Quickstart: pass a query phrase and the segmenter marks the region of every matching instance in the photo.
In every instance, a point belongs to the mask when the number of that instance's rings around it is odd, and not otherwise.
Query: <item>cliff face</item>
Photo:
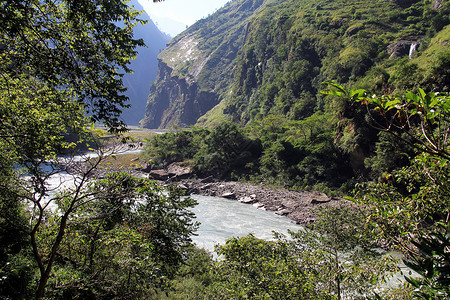
[[[144,117],[147,99],[151,84],[156,78],[158,67],[157,57],[161,50],[165,48],[166,44],[169,40],[169,37],[160,31],[144,11],[140,18],[149,22],[146,24],[137,26],[134,30],[134,34],[136,38],[140,38],[144,40],[146,47],[137,47],[138,54],[135,59],[131,61],[130,67],[134,72],[126,74],[122,79],[127,90],[124,94],[129,97],[129,103],[131,106],[123,111],[121,116],[127,125],[138,125],[140,120]],[[137,11],[143,11],[142,7],[137,0],[132,0],[129,5],[134,7]]]
[[[145,118],[141,122],[141,126],[149,128],[168,128],[171,124],[186,125],[195,124],[198,118],[213,107],[218,103],[218,95],[213,92],[201,91],[197,83],[177,76],[171,76],[173,70],[163,62],[159,60],[159,71],[157,79],[161,84],[156,84],[151,87],[149,100],[147,105]]]
[[[205,19],[199,21],[184,32],[170,41],[167,48],[158,55],[159,63],[159,72],[156,80],[151,89],[147,104],[146,115],[139,125],[149,128],[165,128],[172,124],[183,126],[195,124],[199,118],[218,104],[223,98],[223,94],[229,87],[229,83],[233,81],[234,64],[238,52],[244,44],[250,18],[256,10],[264,4],[263,0],[237,1],[230,3],[213,15]]]
[[[184,126],[195,124],[209,125],[219,120],[228,119],[242,124],[262,120],[269,115],[282,115],[289,119],[300,120],[310,116],[327,105],[320,93],[322,81],[329,80],[351,87],[363,88],[376,92],[386,92],[412,88],[418,84],[426,88],[442,90],[448,89],[448,85],[436,79],[442,78],[449,51],[450,13],[450,0],[441,0],[432,2],[379,0],[367,2],[351,0],[234,0],[211,16],[198,22],[169,42],[168,47],[159,54],[159,73],[148,98],[145,117],[140,124],[148,128],[165,128],[173,124]],[[407,46],[420,45],[410,59],[407,51],[397,51],[399,55],[391,55],[392,46],[401,45],[403,41],[409,41]]]

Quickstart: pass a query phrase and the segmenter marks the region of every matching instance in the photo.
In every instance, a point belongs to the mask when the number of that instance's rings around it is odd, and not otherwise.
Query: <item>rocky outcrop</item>
[[[365,77],[372,89],[380,89],[389,84],[385,75],[374,81],[372,76],[380,71],[379,67],[387,57],[385,51],[379,48],[381,42],[386,44],[391,57],[408,56],[414,42],[420,43],[421,38],[414,38],[414,24],[419,21],[422,33],[432,26],[430,18],[422,18],[422,12],[431,8],[431,1],[406,0],[393,0],[376,9],[368,9],[367,1],[345,0],[348,11],[337,16],[330,5],[323,5],[318,12],[315,6],[311,7],[300,5],[295,1],[249,0],[234,0],[207,18],[200,20],[170,42],[158,57],[160,61],[159,77],[151,89],[145,116],[141,123],[142,128],[166,128],[174,124],[185,126],[194,124],[211,127],[223,120],[229,120],[244,125],[254,120],[261,120],[269,115],[285,115],[288,119],[301,120],[309,117],[323,100],[320,84],[324,79],[344,84],[351,79],[356,82]],[[434,0],[433,8],[438,9],[445,1]],[[426,51],[422,44],[420,51]],[[404,8],[413,5],[410,10]],[[399,37],[404,37],[399,41],[395,42]]]
[[[443,5],[442,0],[434,0],[432,4],[432,9],[437,10],[441,9]]]
[[[178,163],[172,163],[164,169],[140,169],[141,173],[142,172],[148,173],[148,178],[161,181],[178,181],[178,180],[190,177],[192,174],[192,170],[188,167],[183,166]]]
[[[126,73],[122,80],[127,90],[125,94],[129,99],[130,107],[122,110],[121,118],[129,125],[138,125],[140,120],[144,117],[149,88],[152,82],[156,79],[158,68],[158,64],[157,57],[160,51],[165,48],[166,44],[170,39],[170,37],[162,33],[151,20],[147,14],[144,12],[140,15],[140,19],[145,19],[148,23],[134,28],[134,38],[140,38],[146,43],[147,47],[137,47],[138,54],[135,59],[131,60],[129,67],[133,70],[133,73]],[[132,0],[129,5],[133,5],[139,12],[144,10],[137,0]]]
[[[151,179],[162,181],[169,179],[170,175],[167,171],[160,169],[156,170],[150,170],[148,177]]]
[[[236,200],[243,203],[255,206],[255,208],[273,211],[277,214],[287,217],[297,223],[305,225],[314,222],[317,218],[314,210],[329,206],[350,205],[350,202],[341,198],[333,198],[319,192],[303,191],[292,191],[284,189],[275,189],[267,187],[233,182],[205,182],[202,180],[189,179],[178,182],[178,185],[183,186],[189,194],[196,194],[221,197]]]
[[[232,79],[232,75],[236,64],[235,60],[238,53],[245,41],[250,18],[255,10],[262,6],[265,1],[261,0],[232,1],[217,13],[205,19],[199,21],[169,43],[167,48],[158,55],[159,63],[159,71],[156,82],[152,85],[144,119],[140,123],[141,127],[150,128],[168,128],[172,124],[187,126],[195,124],[199,118],[219,103],[219,95],[225,94]]]
[[[401,57],[409,55],[412,56],[413,53],[411,53],[411,48],[414,47],[414,51],[416,51],[421,42],[416,38],[417,39],[403,39],[389,45],[388,44],[387,50],[390,55],[390,58]]]
[[[194,82],[189,83],[185,78],[181,78],[177,76],[172,76],[173,70],[163,62],[159,60],[159,72],[156,84],[151,87],[150,97],[147,103],[145,118],[141,120],[140,125],[145,128],[167,128],[171,124],[175,124],[181,126],[188,126],[194,124],[198,118],[208,111],[218,103],[218,97],[215,93],[200,90],[198,84]]]

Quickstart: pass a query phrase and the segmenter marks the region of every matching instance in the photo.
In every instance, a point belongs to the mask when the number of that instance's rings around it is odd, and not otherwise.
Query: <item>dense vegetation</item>
[[[414,295],[428,299],[444,299],[449,297],[449,218],[448,169],[449,99],[447,94],[449,87],[449,1],[373,1],[369,3],[354,1],[267,1],[234,1],[221,12],[200,22],[186,33],[189,38],[196,37],[202,51],[215,59],[215,64],[206,63],[199,74],[197,63],[204,60],[186,60],[183,69],[171,65],[177,77],[190,76],[190,70],[196,70],[196,76],[189,78],[218,92],[221,102],[190,129],[158,136],[151,140],[144,153],[156,166],[163,167],[172,162],[183,162],[190,165],[198,176],[214,176],[303,189],[317,189],[328,192],[349,193],[356,186],[353,202],[365,208],[358,216],[356,208],[325,212],[315,227],[331,244],[314,235],[315,231],[293,234],[293,238],[303,237],[298,244],[285,241],[265,242],[251,236],[230,240],[218,250],[226,259],[209,268],[209,275],[178,278],[174,295],[196,298],[206,297],[273,299],[282,298],[327,299],[364,297],[377,288],[365,286],[358,292],[356,277],[369,285],[381,281],[380,277],[358,276],[358,270],[387,270],[389,264],[374,263],[362,267],[342,252],[359,254],[355,249],[368,250],[363,259],[366,263],[373,245],[364,245],[365,237],[372,242],[382,241],[385,246],[397,249],[404,254],[405,263],[421,275],[416,278],[407,276],[410,288],[389,291],[391,298],[402,299]],[[221,28],[232,19],[230,12],[252,10],[254,14],[237,22],[229,34],[245,27],[245,41],[221,35]],[[161,57],[163,61],[174,57],[179,49],[175,45],[185,37],[179,36]],[[338,91],[319,92],[328,86],[320,85],[325,79],[340,82],[343,86],[332,84]],[[334,273],[326,283],[317,275],[325,271],[316,269],[323,264]],[[350,264],[333,268],[333,255],[344,255]],[[408,58],[410,47],[415,42],[420,43],[418,50]],[[234,61],[229,45],[240,46]],[[236,67],[229,74],[227,60],[232,61]],[[344,87],[366,89],[349,92]],[[341,239],[348,248],[338,248]],[[399,49],[406,40],[406,51]],[[333,230],[336,226],[349,234]],[[318,245],[307,244],[319,240]],[[209,129],[198,127],[207,124]]]
[[[448,46],[450,5],[448,1],[400,1],[380,0],[367,2],[348,0],[330,1],[296,0],[282,1],[240,0],[231,2],[216,13],[200,21],[172,40],[158,58],[170,69],[161,72],[150,93],[146,117],[141,124],[145,127],[170,127],[168,119],[183,126],[198,124],[211,126],[222,118],[242,124],[261,120],[271,114],[283,114],[290,120],[301,120],[319,111],[324,111],[326,99],[320,93],[322,81],[334,80],[350,88],[355,86],[379,93],[388,93],[411,88],[418,84],[425,89],[444,91],[448,89]],[[198,95],[204,91],[214,94],[214,108]],[[409,60],[409,51],[413,43],[417,43],[416,51]]]
[[[197,273],[177,278],[175,295],[183,295],[188,298],[213,297],[236,299],[248,297],[259,299],[288,299],[293,298],[320,299],[362,298],[376,291],[378,286],[395,266],[376,247],[380,245],[403,252],[405,263],[418,273],[419,277],[406,277],[407,281],[416,289],[414,295],[428,299],[447,299],[450,295],[449,277],[450,263],[448,249],[450,242],[449,170],[450,96],[446,93],[426,93],[420,88],[416,94],[410,92],[396,96],[373,96],[364,90],[349,91],[338,85],[331,83],[335,89],[323,93],[344,99],[362,108],[366,107],[373,127],[387,135],[376,147],[383,150],[372,161],[381,162],[393,170],[383,169],[385,173],[378,179],[359,183],[352,199],[355,205],[321,211],[319,221],[308,229],[291,234],[292,240],[280,237],[274,242],[262,241],[251,236],[229,239],[226,244],[217,248],[218,253],[224,255],[225,260],[209,265],[202,277]],[[224,123],[211,131],[195,128],[191,131],[184,131],[157,136],[151,140],[146,153],[162,164],[186,158],[193,161],[199,175],[203,172],[221,174],[248,175],[261,152],[261,141],[247,138],[237,126],[231,123]],[[395,160],[384,155],[391,155],[390,149],[409,146],[411,156],[403,168],[395,167]],[[397,290],[388,290],[383,293],[399,299],[408,299],[411,295],[409,288]],[[206,256],[199,256],[197,260],[206,261]],[[273,126],[271,132],[275,132],[281,126]],[[271,157],[270,162],[279,162],[278,158]],[[391,142],[390,137],[396,137],[396,143]],[[286,162],[284,168],[290,168]]]
[[[400,6],[394,1],[373,1],[369,3],[357,1],[274,1],[252,18],[247,39],[239,54],[232,92],[228,98],[225,110],[235,120],[245,124],[254,119],[260,120],[269,114],[284,114],[290,119],[299,120],[314,114],[318,110],[323,110],[323,98],[318,94],[321,88],[320,83],[325,80],[335,80],[350,87],[355,86],[377,92],[392,92],[398,89],[412,88],[416,84],[441,91],[448,89],[448,84],[434,79],[448,76],[445,67],[448,63],[448,49],[437,52],[434,60],[428,61],[420,60],[416,56],[427,55],[432,38],[448,24],[449,4],[445,3],[441,10],[432,10],[430,1],[407,1],[407,6]],[[396,53],[389,49],[400,40],[409,41],[404,52]],[[408,60],[409,45],[414,42],[420,43],[419,51],[414,54],[417,59]],[[443,31],[448,35],[448,28]]]
[[[344,153],[334,144],[331,131],[332,120],[327,119],[324,114],[317,114],[303,121],[288,121],[282,116],[270,116],[257,125],[243,129],[230,122],[225,122],[211,130],[195,127],[189,130],[168,133],[153,137],[142,154],[143,158],[152,159],[155,166],[159,168],[164,167],[173,162],[184,162],[192,167],[195,173],[200,177],[204,177],[212,175],[221,179],[237,179],[255,182],[262,182],[269,185],[281,185],[298,189],[312,189],[330,192],[340,189],[343,193],[353,186],[353,172],[350,162],[350,157]]]
[[[126,130],[119,117],[127,99],[123,94],[122,73],[130,71],[127,67],[137,45],[142,45],[142,41],[133,38],[133,27],[139,23],[138,14],[121,1],[13,1],[1,1],[0,50],[0,259],[0,299],[112,299],[147,298],[158,290],[166,290],[168,280],[174,277],[187,249],[191,244],[191,237],[197,226],[189,209],[196,203],[175,189],[162,189],[153,182],[136,178],[124,173],[113,173],[100,180],[93,176],[107,156],[104,149],[95,147],[89,123],[102,120],[111,133]],[[91,143],[91,150],[97,149],[95,157],[83,156],[82,149]],[[117,149],[111,148],[108,152],[116,153]]]
[[[0,289],[0,299],[262,299],[286,299],[403,298],[446,299],[450,297],[450,235],[449,174],[450,96],[445,92],[448,88],[448,52],[436,45],[448,39],[448,1],[438,10],[431,10],[429,1],[415,2],[402,10],[389,2],[390,25],[402,36],[409,29],[429,37],[427,52],[436,54],[437,61],[420,62],[426,51],[415,60],[396,59],[386,65],[372,57],[372,48],[378,46],[363,40],[385,19],[374,19],[379,8],[375,5],[366,12],[355,2],[355,9],[341,1],[303,1],[305,13],[292,8],[300,1],[233,1],[243,13],[250,8],[262,17],[247,27],[256,26],[259,31],[250,31],[237,68],[234,93],[230,93],[228,112],[239,123],[223,122],[211,129],[197,127],[152,138],[144,153],[162,168],[173,161],[192,165],[197,175],[250,180],[298,188],[347,191],[358,182],[351,204],[318,212],[319,221],[287,237],[276,235],[274,241],[263,241],[252,236],[232,238],[216,249],[222,260],[213,260],[208,253],[192,245],[191,237],[198,225],[189,209],[197,203],[173,187],[162,188],[153,181],[118,172],[102,175],[101,164],[120,150],[95,147],[92,135],[101,135],[87,125],[102,120],[112,133],[124,131],[120,113],[125,100],[121,78],[140,41],[132,38],[132,28],[138,23],[137,14],[121,1],[101,0],[91,1],[16,0],[1,2],[0,51]],[[381,88],[390,91],[422,84],[430,93],[418,88],[413,92],[379,95],[363,90],[352,90],[333,83],[320,95],[305,102],[300,90],[315,94],[320,86],[310,78],[317,70],[350,86],[372,87],[374,75],[381,74]],[[341,69],[316,66],[317,44],[327,30],[351,37],[339,47]],[[382,290],[381,284],[397,269],[392,259],[379,249],[379,245],[402,252],[405,263],[419,274],[406,278],[410,285],[396,290]],[[344,6],[352,12],[342,23],[364,20],[363,28],[354,34],[332,22]],[[278,29],[284,27],[313,31],[316,35],[308,41],[286,39]],[[275,49],[280,60],[272,65],[277,74],[267,71],[270,65],[257,62],[264,54],[273,58]],[[280,38],[282,42],[272,49],[262,38]],[[91,148],[98,155],[84,156],[80,145]],[[329,37],[321,45],[333,45],[340,38]],[[306,19],[308,5],[315,13]],[[262,106],[250,99],[265,99]],[[380,74],[373,71],[376,64],[382,68]],[[349,49],[353,37],[358,47]],[[394,14],[404,12],[405,21]],[[294,61],[295,54],[304,59]],[[321,58],[334,59],[322,53]]]
[[[327,86],[321,85],[323,81],[335,81],[348,88],[362,88],[377,94],[394,94],[420,86],[428,91],[448,91],[450,54],[450,1],[395,1],[381,0],[368,3],[361,1],[316,1],[300,0],[278,1],[240,1],[231,2],[216,13],[200,21],[174,39],[158,58],[171,69],[165,71],[155,83],[149,98],[148,108],[155,115],[174,122],[184,126],[182,115],[205,114],[197,120],[196,127],[209,127],[211,133],[220,129],[224,120],[237,124],[239,133],[251,142],[252,150],[234,149],[231,153],[241,152],[239,167],[235,171],[227,167],[219,171],[221,176],[288,186],[293,188],[349,191],[356,181],[382,177],[384,173],[407,165],[415,153],[409,144],[401,143],[395,138],[373,128],[373,121],[365,108],[343,99],[331,97],[319,92]],[[213,160],[223,159],[211,143],[212,139],[201,140],[209,133],[196,131],[176,133],[174,139],[187,139],[192,154],[187,153],[160,159],[156,152],[177,152],[181,145],[173,149],[168,141],[158,151],[153,143],[146,158],[154,158],[157,164],[179,160],[189,160],[202,175],[218,172],[212,167]],[[218,105],[205,113],[200,96],[187,100],[194,89],[216,93]],[[409,57],[411,46],[416,43],[416,51]],[[173,78],[184,84],[173,85]],[[151,124],[164,124],[154,119]],[[159,139],[172,139],[168,136]]]

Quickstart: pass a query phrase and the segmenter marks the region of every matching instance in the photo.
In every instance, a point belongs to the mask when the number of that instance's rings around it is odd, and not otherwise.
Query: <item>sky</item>
[[[138,0],[152,20],[158,27],[162,31],[173,37],[197,21],[213,13],[224,5],[231,0],[166,0],[162,2],[153,3],[153,0]]]

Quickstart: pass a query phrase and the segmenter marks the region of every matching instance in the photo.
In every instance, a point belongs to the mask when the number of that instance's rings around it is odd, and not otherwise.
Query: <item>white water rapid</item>
[[[224,244],[227,239],[233,237],[242,237],[251,233],[260,238],[270,240],[273,236],[273,231],[287,234],[288,229],[295,231],[299,230],[301,226],[293,223],[285,217],[279,216],[272,212],[259,209],[251,205],[241,203],[237,201],[218,197],[214,197],[195,195],[189,196],[199,203],[192,211],[196,214],[197,220],[201,224],[198,230],[198,236],[194,236],[193,239],[197,246],[204,248],[212,252],[216,244]]]
[[[241,203],[235,200],[231,200],[219,197],[212,197],[196,195],[191,195],[199,204],[191,210],[197,215],[195,221],[201,222],[196,235],[192,238],[196,245],[213,253],[215,244],[224,244],[227,239],[233,237],[242,237],[252,233],[257,237],[268,240],[273,237],[273,231],[287,234],[288,229],[295,231],[299,230],[301,226],[291,222],[288,218],[277,215],[273,212],[263,210],[259,209],[252,205]],[[75,181],[79,180],[78,176],[61,172],[50,177],[48,184],[54,190],[75,185]],[[75,160],[82,160],[87,157],[76,157]],[[95,154],[86,155],[92,158]]]

